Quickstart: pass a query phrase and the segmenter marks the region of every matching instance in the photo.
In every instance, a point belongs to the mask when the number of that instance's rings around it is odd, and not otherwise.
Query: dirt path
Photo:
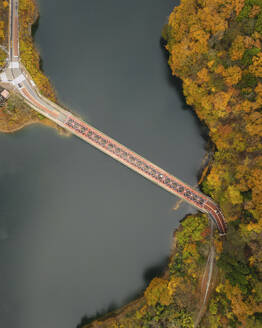
[[[210,289],[213,276],[214,268],[215,253],[214,240],[214,224],[212,220],[210,220],[211,229],[210,230],[210,245],[208,257],[201,285],[201,286],[200,309],[194,323],[194,328],[196,328],[199,324],[205,312],[207,303],[210,293]]]

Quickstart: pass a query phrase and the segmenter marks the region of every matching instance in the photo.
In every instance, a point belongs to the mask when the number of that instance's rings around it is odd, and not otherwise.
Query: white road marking
[[[9,67],[12,68],[19,68],[19,62],[15,61],[16,62],[10,62]]]
[[[20,75],[15,79],[11,82],[15,85],[16,85],[24,81],[25,80],[25,76],[22,74]]]
[[[8,79],[6,73],[1,73],[0,76],[1,81],[4,82],[8,82]]]

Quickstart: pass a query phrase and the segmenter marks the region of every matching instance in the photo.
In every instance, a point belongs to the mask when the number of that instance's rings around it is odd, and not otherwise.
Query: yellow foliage
[[[256,92],[258,96],[262,97],[262,83],[259,82],[256,88],[255,87],[255,92]]]
[[[223,110],[224,111],[233,93],[233,91],[228,92],[224,92],[220,91],[222,92],[218,92],[213,98],[214,109],[219,111],[222,113],[218,116],[224,116]]]
[[[145,304],[142,308],[137,311],[136,312],[136,317],[137,319],[141,319],[148,311],[148,306],[146,305]]]
[[[231,58],[233,61],[240,60],[243,56],[245,49],[244,41],[244,37],[242,35],[238,35],[235,40],[234,40],[230,49],[230,54]]]
[[[218,167],[214,168],[212,168],[210,173],[207,178],[208,183],[212,189],[218,189],[221,185],[222,181],[221,176],[221,174],[219,174],[223,172],[221,169],[221,172],[220,171]]]
[[[229,197],[231,202],[233,205],[240,204],[242,203],[243,199],[241,195],[239,190],[235,187],[233,186],[229,186],[227,190],[228,197]]]
[[[168,288],[170,295],[173,295],[176,291],[179,285],[180,287],[182,280],[182,278],[181,277],[177,277],[173,276],[169,282],[168,284]]]
[[[252,61],[252,65],[249,66],[249,69],[250,73],[251,73],[258,77],[262,77],[262,54],[261,52],[254,56],[253,55]]]
[[[7,0],[4,0],[3,3],[3,7],[6,8],[10,5],[9,4]]]
[[[255,41],[261,38],[261,34],[259,32],[255,31],[252,35],[252,37]]]
[[[195,19],[194,12],[195,14],[194,5],[195,0],[182,0],[181,3],[183,5],[174,8],[173,12],[170,14],[169,19],[169,26],[171,27],[171,31],[175,31],[172,35],[172,39],[173,37],[176,42],[183,40],[185,35],[188,31],[188,29],[187,22],[190,21],[192,26],[192,21],[198,21]]]
[[[221,254],[221,253],[223,249],[223,244],[221,240],[215,240],[214,243],[216,251],[216,254]]]
[[[247,317],[254,314],[256,312],[261,312],[262,308],[262,304],[257,304],[252,296],[249,295],[247,300],[244,300],[241,291],[238,286],[233,286],[228,282],[230,281],[226,280],[225,288],[224,290],[228,299],[231,301],[231,305],[233,312],[243,324],[245,324]]]
[[[254,135],[256,134],[260,136],[262,135],[262,114],[259,112],[254,112],[249,116],[249,120],[246,126],[246,128],[250,135]]]
[[[213,64],[214,66],[215,61],[213,60],[212,60],[208,62],[208,67],[211,68],[212,68]]]
[[[218,11],[217,11],[212,4],[210,6],[206,6],[201,10],[199,10],[198,16],[200,20],[201,24],[205,31],[210,32],[213,34],[215,34],[219,32],[224,32],[227,27],[227,22],[222,15],[219,15]]]
[[[144,294],[148,305],[153,306],[154,306],[158,303],[162,304],[163,305],[168,305],[172,303],[172,297],[168,288],[168,281],[161,278],[154,278],[150,283]]]
[[[216,288],[216,292],[219,293],[224,292],[224,288],[225,289],[223,284],[221,282]]]
[[[235,8],[235,9],[237,16],[239,15],[244,6],[245,2],[245,0],[234,0]]]
[[[238,66],[231,66],[226,70],[222,72],[223,75],[225,79],[225,81],[228,86],[232,86],[236,84],[241,80],[242,72],[240,67]]]
[[[223,75],[225,71],[224,67],[220,64],[220,65],[217,66],[215,70],[215,73]]]
[[[256,17],[260,12],[261,10],[260,6],[254,5],[252,9],[249,14],[249,17],[252,18]]]
[[[194,243],[190,243],[186,244],[183,250],[183,259],[186,260],[186,259],[190,260],[191,263],[192,261],[197,259],[199,256],[199,255],[197,251],[196,244]]]
[[[254,41],[251,37],[247,36],[245,36],[243,40],[243,42],[246,49],[247,47],[247,49],[252,47],[254,45]]]
[[[254,102],[252,102],[248,100],[243,100],[245,101],[239,101],[239,103],[235,106],[234,107],[235,111],[241,111],[249,113],[250,112],[256,108],[257,106],[258,105]]]
[[[257,95],[255,102],[256,103],[256,107],[259,108],[262,106],[262,83],[261,85],[260,81],[255,89],[255,91]]]
[[[201,83],[206,82],[210,81],[209,80],[208,70],[205,68],[204,68],[197,73],[198,79],[198,81]]]
[[[262,226],[258,223],[252,223],[252,222],[247,225],[247,230],[249,231],[253,231],[257,233],[258,234],[262,232]]]

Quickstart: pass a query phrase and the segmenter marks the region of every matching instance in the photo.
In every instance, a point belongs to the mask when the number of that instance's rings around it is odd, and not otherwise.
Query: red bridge
[[[225,235],[226,231],[226,225],[223,214],[217,205],[209,197],[194,189],[167,172],[129,149],[101,132],[88,124],[76,118],[72,115],[69,115],[64,123],[70,131],[97,148],[130,168],[158,185],[169,192],[181,198],[200,210],[202,212],[209,214],[210,218],[214,221],[221,235]]]
[[[179,197],[209,216],[215,223],[221,235],[225,235],[226,231],[226,225],[224,217],[218,206],[207,196],[189,186],[164,170],[145,159],[78,118],[66,110],[42,96],[39,92],[35,84],[29,74],[20,62],[19,51],[19,22],[18,18],[19,12],[18,8],[19,0],[10,0],[9,21],[9,65],[0,76],[2,82],[9,83],[16,88],[17,91],[32,108],[90,144],[102,151],[161,187],[174,195]]]

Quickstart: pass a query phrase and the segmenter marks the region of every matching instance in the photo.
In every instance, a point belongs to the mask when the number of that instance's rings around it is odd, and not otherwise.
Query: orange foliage
[[[245,2],[245,0],[234,0],[235,5],[235,9],[237,16],[239,15],[241,11],[244,6]]]
[[[245,49],[244,39],[245,39],[242,35],[238,35],[235,40],[234,40],[230,49],[230,56],[233,61],[240,60],[242,57],[244,53]]]
[[[261,50],[262,30],[262,3],[256,0],[237,0],[231,1],[223,0],[182,0],[180,6],[175,8],[169,19],[170,34],[167,41],[167,48],[170,54],[169,64],[173,73],[183,80],[183,90],[188,104],[193,106],[198,116],[209,128],[211,138],[217,148],[210,172],[203,184],[203,189],[219,202],[228,222],[232,222],[231,229],[237,237],[232,241],[228,241],[229,245],[225,251],[233,258],[237,255],[233,251],[240,247],[250,249],[251,255],[247,258],[241,252],[237,253],[238,261],[254,266],[262,275],[262,253],[258,250],[262,248],[261,236],[262,230],[262,126],[262,54]],[[223,297],[229,299],[232,306],[227,315],[219,313],[223,327],[228,327],[229,318],[235,317],[245,325],[248,316],[261,311],[258,298],[251,296],[243,296],[246,287],[235,285],[236,286],[227,285],[227,291]],[[189,265],[194,266],[192,259],[196,250],[193,245],[189,244],[183,251],[183,255],[192,254],[183,260]],[[216,242],[217,253],[222,253],[222,245]],[[253,286],[256,278],[252,277],[252,282],[248,280],[245,286]],[[203,327],[216,327],[208,321]],[[236,280],[241,286],[241,280]],[[233,225],[237,219],[238,224]]]
[[[236,84],[241,80],[242,72],[240,67],[235,65],[230,67],[223,72],[223,74],[225,82],[228,86],[232,86]]]
[[[198,78],[198,82],[201,83],[208,82],[209,80],[208,70],[205,68],[202,69],[202,70],[197,73]]]
[[[249,69],[250,73],[251,73],[258,77],[262,77],[262,53],[260,52],[259,54],[253,57],[252,61],[252,65],[249,66]]]
[[[256,17],[261,11],[261,10],[260,6],[254,5],[252,9],[249,14],[249,17],[252,18]]]
[[[233,287],[227,280],[226,283],[225,292],[227,297],[231,302],[231,304],[233,312],[242,323],[244,325],[245,325],[247,317],[257,312],[261,312],[262,310],[262,303],[260,304],[256,304],[256,303],[252,297],[253,296],[249,296],[245,301],[242,295],[241,290],[236,286]]]

